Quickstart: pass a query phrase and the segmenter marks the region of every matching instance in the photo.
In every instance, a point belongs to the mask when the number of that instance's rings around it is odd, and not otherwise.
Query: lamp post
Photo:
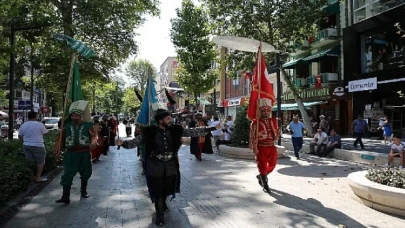
[[[11,20],[10,33],[9,42],[11,49],[10,55],[9,76],[9,114],[9,120],[8,127],[9,125],[8,134],[8,139],[13,139],[14,127],[14,93],[15,65],[15,57],[14,53],[15,41],[16,32],[21,31],[25,31],[42,29],[43,27],[39,26],[23,27],[16,27],[15,24],[15,20],[13,19]]]
[[[277,111],[278,125],[280,129],[280,134],[282,131],[282,126],[281,107],[281,92],[282,86],[281,81],[280,70],[281,65],[280,60],[280,54],[278,51],[276,54],[275,64],[277,69],[276,73],[277,89]],[[278,141],[278,145],[281,146],[281,136],[280,136]]]

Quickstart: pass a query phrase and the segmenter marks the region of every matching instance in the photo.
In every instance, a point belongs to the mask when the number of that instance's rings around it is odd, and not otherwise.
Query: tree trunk
[[[293,83],[292,84],[291,78],[285,71],[281,66],[280,69],[280,70],[287,85],[290,89],[298,106],[299,110],[301,113],[303,120],[308,132],[307,131],[307,135],[310,137],[313,137],[313,131],[311,123],[307,112],[299,94],[297,89]]]

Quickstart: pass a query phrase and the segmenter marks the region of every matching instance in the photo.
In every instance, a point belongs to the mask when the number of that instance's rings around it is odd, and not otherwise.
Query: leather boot
[[[66,185],[68,186],[63,186],[63,193],[61,199],[54,201],[57,203],[69,204],[70,202],[70,193],[71,185]]]
[[[260,174],[256,176],[256,177],[258,181],[259,185],[263,187],[263,185]]]
[[[169,209],[166,202],[166,199],[164,199],[163,202],[163,211],[165,212],[169,212]]]
[[[155,224],[158,226],[163,226],[164,224],[164,213],[163,204],[164,200],[162,197],[155,200],[156,219]]]
[[[267,175],[259,175],[261,176],[261,180],[263,185],[263,189],[266,193],[270,193],[271,191],[268,185],[268,182]]]
[[[87,192],[87,187],[88,183],[87,181],[81,180],[81,188],[80,193],[81,191],[81,196],[84,198],[89,198],[89,196]]]

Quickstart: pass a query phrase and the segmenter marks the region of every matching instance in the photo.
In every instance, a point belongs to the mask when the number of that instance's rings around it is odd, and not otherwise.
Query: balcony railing
[[[296,86],[300,88],[303,87],[305,87],[314,88],[318,86],[323,87],[327,86],[330,84],[334,84],[338,83],[339,79],[339,77],[338,73],[319,73],[321,74],[311,76],[306,78],[295,78],[294,81]],[[321,80],[318,82],[317,84],[317,80]]]
[[[353,4],[354,18],[354,23],[356,23],[364,20],[397,7],[405,4],[405,0],[354,0]]]

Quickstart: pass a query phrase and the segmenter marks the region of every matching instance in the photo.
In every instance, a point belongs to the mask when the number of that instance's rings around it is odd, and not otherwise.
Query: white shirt
[[[21,119],[17,119],[16,122],[18,124],[22,124],[22,120]]]
[[[47,133],[48,133],[48,131],[45,127],[45,125],[39,122],[35,121],[28,121],[21,125],[19,132],[19,136],[23,136],[24,145],[28,146],[45,147],[44,144],[43,135]]]
[[[319,136],[318,140],[318,144],[320,144],[322,141],[322,144],[327,144],[328,140],[326,139],[328,139],[328,135],[324,132],[322,132]]]
[[[403,142],[402,142],[398,145],[397,146],[394,142],[391,146],[391,150],[395,153],[399,153],[405,150],[405,143]]]
[[[227,132],[225,132],[224,139],[226,141],[231,141],[232,132],[231,129],[233,125],[233,121],[228,121],[226,122],[227,128]]]
[[[221,136],[222,134],[222,129],[218,129],[210,132],[213,134],[211,135],[216,136]],[[213,121],[210,126],[212,127],[216,127],[219,123],[220,125],[220,121]]]

